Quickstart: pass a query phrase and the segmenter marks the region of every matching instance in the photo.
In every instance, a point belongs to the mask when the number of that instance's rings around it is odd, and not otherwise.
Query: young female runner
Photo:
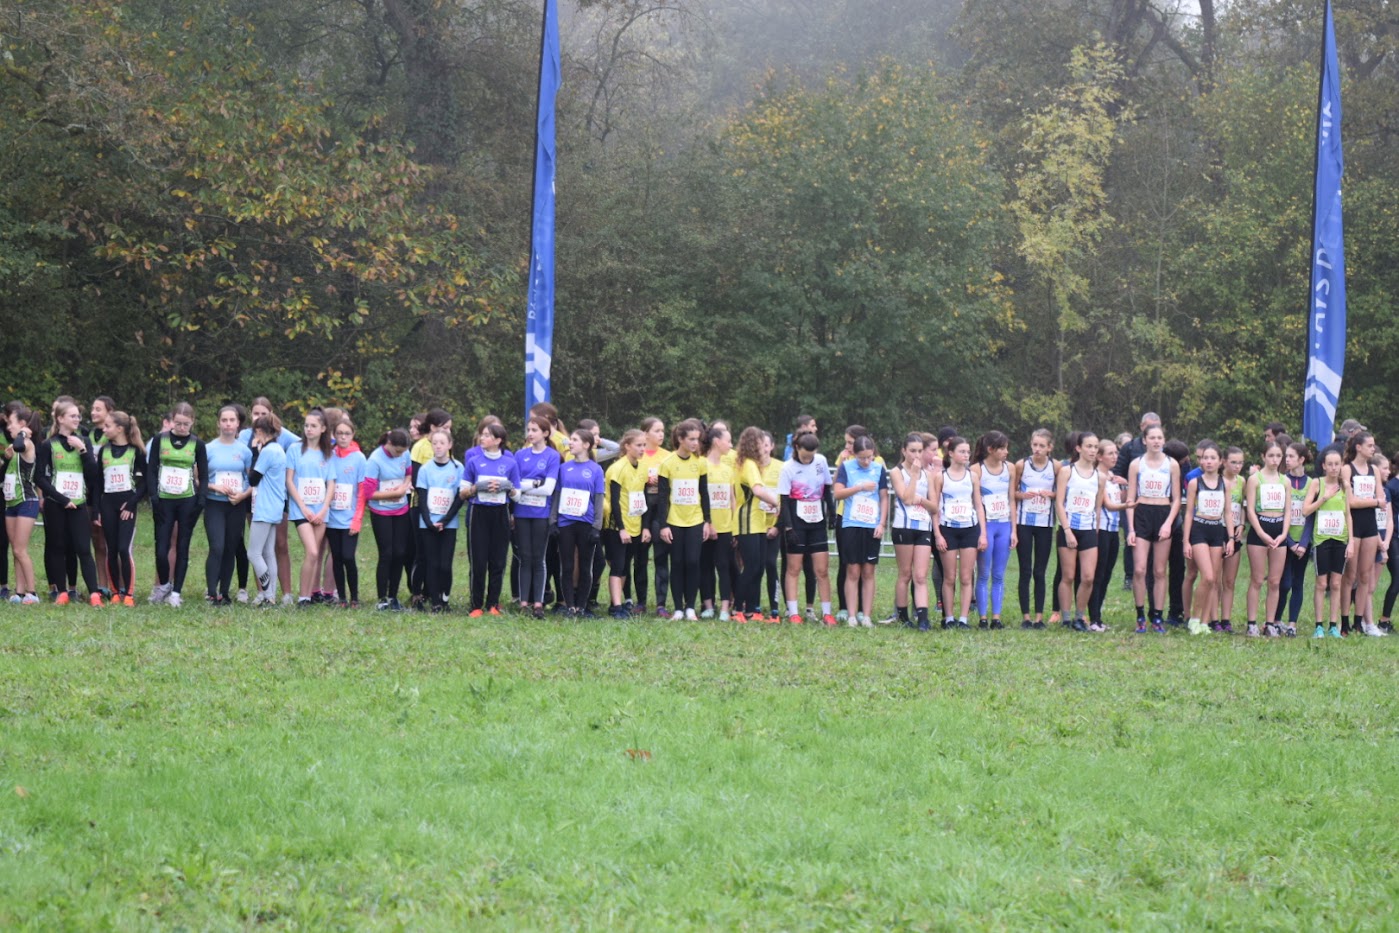
[[[1354,559],[1346,563],[1340,603],[1341,627],[1342,636],[1348,634],[1350,617],[1351,587],[1355,588],[1354,628],[1369,634],[1371,622],[1371,607],[1370,592],[1375,571],[1375,560],[1380,540],[1375,511],[1382,505],[1378,480],[1368,461],[1376,454],[1373,436],[1364,430],[1351,435],[1346,443],[1341,478],[1347,492],[1347,505],[1351,512],[1349,529],[1354,546]]]
[[[1247,478],[1244,496],[1247,520],[1249,527],[1247,541],[1250,569],[1250,580],[1247,593],[1248,635],[1256,637],[1261,633],[1257,622],[1260,592],[1266,578],[1267,586],[1264,621],[1267,636],[1278,637],[1282,632],[1275,622],[1279,598],[1279,588],[1287,556],[1289,484],[1280,471],[1283,460],[1283,449],[1274,439],[1265,443],[1262,469]]]
[[[924,439],[922,433],[910,433],[904,438],[901,463],[890,474],[894,493],[891,525],[897,568],[895,610],[898,621],[904,625],[915,625],[921,632],[930,630],[928,588],[933,541],[933,524],[937,510],[937,502],[932,496],[932,480],[923,465]],[[913,620],[909,615],[910,585],[914,610]]]
[[[249,485],[258,491],[252,498],[251,522],[248,543],[248,552],[258,590],[253,606],[272,607],[277,605],[277,589],[279,578],[278,555],[276,542],[278,530],[286,520],[287,481],[288,473],[286,451],[278,441],[282,428],[279,420],[269,412],[253,418],[250,439],[258,452],[253,468],[249,475]]]
[[[698,620],[695,604],[699,588],[700,550],[702,543],[713,536],[708,490],[708,462],[699,452],[703,427],[698,420],[690,419],[676,425],[672,436],[676,451],[660,465],[658,479],[658,520],[662,527],[660,537],[671,549],[671,589],[675,608],[672,620]]]
[[[978,439],[972,458],[972,474],[979,488],[986,517],[987,548],[978,555],[976,582],[976,598],[980,628],[1001,629],[1005,572],[1010,553],[1017,545],[1015,526],[1011,512],[1011,491],[1017,487],[1014,465],[1008,462],[1009,437],[999,431],[990,431]]]
[[[1023,628],[1043,628],[1046,574],[1053,541],[1056,468],[1050,459],[1053,443],[1053,434],[1045,428],[1034,430],[1030,438],[1031,456],[1020,461],[1016,466],[1015,475],[1018,481],[1015,488],[1017,555],[1019,571],[1018,589]],[[1032,580],[1034,585],[1034,614],[1032,620],[1030,608],[1030,589]]]
[[[403,607],[398,600],[399,587],[409,554],[409,543],[414,533],[413,518],[410,514],[409,498],[412,486],[412,465],[408,455],[409,433],[402,429],[393,429],[382,435],[366,461],[364,478],[361,484],[360,497],[367,505],[378,554],[376,566],[376,610],[381,611],[401,611]]]
[[[455,548],[458,514],[465,500],[459,494],[463,465],[451,457],[452,438],[443,426],[432,430],[428,437],[433,456],[427,462],[418,466],[415,476],[418,506],[418,556],[421,563],[425,599],[434,613],[447,611],[452,582],[452,558]]]
[[[709,466],[706,485],[714,534],[700,546],[700,596],[703,607],[701,618],[709,619],[715,616],[716,574],[717,581],[719,620],[729,621],[732,598],[732,575],[737,508],[735,490],[736,482],[731,431],[724,425],[716,422],[705,434],[706,443],[704,451]]]
[[[644,581],[645,573],[639,558],[640,546],[649,541],[650,529],[645,525],[646,509],[646,472],[640,461],[645,449],[645,436],[640,430],[630,429],[624,433],[620,442],[621,456],[604,472],[605,520],[601,540],[606,550],[610,572],[609,578],[610,616],[624,620],[632,615],[633,605],[624,602],[624,591],[635,570]],[[644,591],[638,582],[638,597],[644,597]]]
[[[1321,638],[1328,634],[1340,639],[1339,622],[1346,564],[1356,558],[1357,543],[1351,535],[1351,510],[1348,506],[1350,492],[1342,476],[1342,454],[1334,449],[1326,449],[1322,456],[1323,477],[1309,486],[1303,509],[1305,516],[1314,516],[1315,563],[1317,577],[1314,598],[1314,609],[1317,626],[1313,637]]]
[[[1215,608],[1224,555],[1233,549],[1233,516],[1226,485],[1220,473],[1221,453],[1217,444],[1206,440],[1197,449],[1200,475],[1188,482],[1183,534],[1191,549],[1191,560],[1197,572],[1188,625],[1191,634],[1204,634],[1211,631],[1206,622],[1211,619]]]
[[[91,525],[87,507],[89,490],[99,488],[96,461],[92,451],[78,434],[82,414],[73,402],[59,400],[54,407],[55,420],[48,439],[37,446],[33,477],[44,496],[45,554],[46,572],[55,603],[64,606],[77,598],[67,588],[67,558],[70,553],[76,557],[92,606],[102,605],[90,543]]]
[[[307,413],[303,423],[304,437],[296,442],[287,453],[287,496],[289,503],[289,517],[303,546],[304,554],[300,572],[298,607],[305,608],[312,606],[312,592],[318,580],[321,552],[325,545],[325,524],[331,505],[335,484],[331,461],[332,453],[332,439],[326,428],[326,422],[321,410],[314,409]]]
[[[1119,532],[1125,504],[1126,480],[1115,471],[1120,447],[1114,440],[1099,439],[1098,468],[1104,483],[1104,495],[1098,523],[1098,562],[1095,572],[1093,592],[1089,604],[1090,632],[1103,632],[1107,630],[1103,618],[1102,609],[1117,561],[1119,550]]]
[[[1245,526],[1243,504],[1245,478],[1242,474],[1244,466],[1244,455],[1242,450],[1234,445],[1224,449],[1224,463],[1222,474],[1230,500],[1230,507],[1234,523],[1232,548],[1223,558],[1217,603],[1220,620],[1217,624],[1218,631],[1228,634],[1233,634],[1231,618],[1238,573],[1245,548],[1244,541]]]
[[[331,556],[334,580],[340,607],[358,608],[358,573],[356,554],[363,518],[364,500],[360,493],[361,486],[367,474],[367,460],[355,440],[355,427],[348,414],[342,414],[333,429],[335,455],[332,468],[335,490],[326,524],[326,544]]]
[[[667,436],[664,421],[655,417],[646,417],[639,424],[646,438],[646,448],[640,461],[647,474],[646,498],[647,514],[651,542],[649,547],[654,554],[656,615],[667,619],[666,603],[669,595],[670,567],[670,544],[661,538],[661,525],[659,519],[659,467],[672,453],[664,447]],[[637,603],[644,608],[646,584],[644,577],[637,582]],[[647,547],[643,545],[639,559],[645,564]]]
[[[175,607],[182,605],[181,592],[188,569],[190,545],[195,525],[204,509],[210,477],[205,443],[191,433],[194,421],[194,409],[187,402],[179,402],[170,411],[170,430],[157,436],[152,443],[149,464],[152,510],[156,525],[156,561],[157,585],[152,594],[152,601]],[[172,571],[168,556],[170,540],[175,540],[175,564]]]
[[[418,468],[433,459],[433,447],[429,436],[438,429],[447,431],[449,438],[453,430],[453,422],[449,413],[440,408],[432,408],[423,414],[419,424],[419,436],[410,447],[410,458],[413,464],[414,478]],[[410,552],[407,567],[411,605],[416,609],[425,609],[423,593],[424,578],[422,572],[422,563],[417,559],[416,548],[421,536],[416,534],[410,540]],[[414,511],[419,508],[414,491]]]
[[[525,447],[514,455],[519,478],[519,492],[514,511],[514,539],[519,559],[519,595],[521,608],[531,610],[536,618],[544,617],[544,595],[548,580],[547,553],[553,500],[561,464],[559,453],[548,443],[552,425],[545,416],[532,416],[525,426]]]
[[[1276,621],[1281,621],[1284,607],[1287,611],[1287,621],[1283,630],[1285,635],[1294,637],[1304,595],[1304,586],[1312,533],[1311,524],[1303,513],[1308,486],[1312,479],[1306,469],[1311,460],[1310,450],[1305,443],[1295,442],[1287,445],[1284,462],[1289,489],[1287,558],[1280,587]]]
[[[739,438],[735,467],[738,494],[737,531],[738,551],[742,567],[736,593],[737,611],[734,618],[739,623],[769,621],[763,612],[762,579],[769,560],[770,542],[774,541],[775,531],[769,520],[780,501],[776,491],[776,481],[769,482],[764,473],[763,451],[770,448],[770,436],[757,427],[750,426],[744,429]],[[781,619],[775,614],[771,622]]]
[[[98,459],[103,478],[103,494],[100,501],[101,530],[106,540],[105,552],[112,589],[111,604],[133,607],[135,603],[132,588],[134,562],[132,549],[138,505],[147,494],[147,463],[139,427],[134,418],[124,412],[112,410],[105,417],[104,430],[105,442],[98,452]]]
[[[89,414],[89,427],[80,433],[90,449],[96,454],[106,441],[105,430],[108,415],[117,408],[111,396],[99,395],[92,401]],[[99,585],[111,594],[115,589],[108,571],[108,557],[106,547],[106,537],[100,523],[100,504],[93,512],[91,533],[95,561],[97,568]]]
[[[974,571],[978,552],[987,549],[985,519],[980,487],[973,480],[969,464],[971,453],[970,444],[962,437],[952,437],[948,443],[948,453],[942,475],[935,480],[933,497],[939,502],[940,523],[934,528],[934,537],[943,567],[943,583],[944,628],[970,628],[967,618],[971,603]],[[954,603],[958,583],[960,586],[960,603]],[[955,606],[961,611],[953,616]]]
[[[1395,524],[1393,520],[1393,501],[1389,486],[1390,476],[1390,460],[1382,454],[1376,454],[1371,460],[1370,464],[1377,478],[1378,486],[1377,496],[1383,504],[1375,511],[1380,540],[1376,555],[1376,565],[1371,579],[1369,603],[1371,608],[1364,631],[1366,635],[1380,637],[1388,636],[1388,631],[1374,622],[1374,599],[1381,567],[1388,563],[1389,555],[1394,549],[1393,539]]]
[[[247,477],[253,466],[252,450],[237,439],[240,419],[238,409],[232,405],[225,405],[218,412],[219,437],[205,446],[208,466],[206,508],[204,517],[209,550],[205,565],[206,591],[211,601],[217,604],[228,605],[232,601],[229,594],[236,562],[236,552],[242,543],[244,528],[244,502],[250,495]]]
[[[505,427],[496,422],[482,424],[477,438],[480,449],[476,455],[465,458],[462,480],[471,504],[468,532],[471,561],[471,617],[478,618],[487,612],[493,616],[501,615],[499,604],[510,540],[510,512],[508,502],[520,487],[518,468],[513,454],[503,448],[508,437]]]
[[[889,512],[889,474],[882,464],[876,461],[876,444],[866,432],[853,437],[851,452],[838,469],[833,486],[833,499],[845,503],[843,521],[837,533],[843,541],[847,569],[843,582],[847,605],[852,609],[846,620],[851,627],[873,627],[873,622],[868,611],[874,608],[875,577]]]
[[[1066,625],[1076,631],[1085,632],[1089,629],[1085,620],[1096,575],[1098,540],[1097,530],[1098,516],[1103,504],[1104,482],[1097,468],[1098,437],[1086,431],[1078,433],[1075,445],[1076,459],[1060,469],[1056,487],[1056,511],[1060,525],[1057,538],[1062,576],[1060,599]]]
[[[1159,424],[1147,427],[1144,438],[1147,453],[1133,461],[1129,469],[1127,519],[1129,530],[1129,546],[1133,552],[1134,567],[1133,586],[1137,612],[1137,633],[1147,632],[1146,600],[1146,577],[1149,563],[1154,573],[1151,612],[1152,631],[1163,633],[1162,611],[1166,596],[1167,566],[1173,524],[1180,505],[1180,471],[1178,463],[1164,454],[1165,436]]]
[[[810,555],[816,576],[823,621],[830,626],[837,624],[831,609],[827,528],[835,509],[831,490],[832,478],[826,460],[818,454],[819,441],[815,433],[800,433],[793,441],[794,455],[782,467],[777,489],[781,499],[782,517],[780,521],[785,533],[787,555],[784,576],[784,585],[789,622],[799,625],[803,620],[798,611],[798,592],[805,556]]]
[[[289,553],[288,519],[285,515],[277,526],[274,540],[277,572],[285,603],[293,600],[291,581],[291,563]],[[250,416],[253,422],[264,416],[272,417],[276,434],[272,441],[282,447],[284,454],[299,440],[296,434],[284,426],[281,420],[275,413],[270,399],[260,396],[253,400],[250,407]],[[238,439],[256,455],[259,451],[255,446],[252,426],[240,431]],[[285,510],[288,500],[284,495],[281,500]],[[240,580],[240,588],[244,581]]]
[[[40,509],[40,497],[34,478],[36,455],[41,428],[39,414],[12,402],[7,415],[7,426],[14,453],[6,467],[4,479],[5,521],[9,544],[14,557],[15,587],[9,601],[14,604],[38,604],[35,572],[28,548]]]
[[[578,428],[569,437],[570,460],[561,465],[559,473],[557,511],[559,532],[560,576],[564,602],[569,615],[575,618],[593,618],[588,603],[592,590],[593,554],[598,545],[600,528],[603,518],[604,472],[592,459],[595,437],[588,429]]]

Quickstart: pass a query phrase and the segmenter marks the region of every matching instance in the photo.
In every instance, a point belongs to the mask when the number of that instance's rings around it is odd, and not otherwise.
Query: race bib
[[[1338,510],[1317,511],[1318,518],[1317,523],[1318,535],[1332,537],[1338,537],[1345,533],[1345,518],[1344,513]]]
[[[730,510],[732,502],[732,486],[728,484],[713,484],[708,487],[710,498],[711,510]]]
[[[672,504],[680,506],[699,506],[699,479],[689,478],[687,479],[676,479],[672,486]]]
[[[581,518],[587,511],[591,496],[587,490],[571,488],[562,488],[560,496],[559,511],[562,515],[574,518]]]
[[[241,492],[244,485],[243,473],[236,471],[220,471],[215,473],[214,481],[216,485],[230,488],[236,492]]]
[[[983,495],[983,504],[988,521],[1008,521],[1010,516],[1009,500],[1007,495],[1002,493]]]
[[[451,507],[457,492],[451,487],[430,487],[427,491],[427,503],[430,514],[438,516],[444,516]]]
[[[1295,497],[1291,501],[1289,513],[1289,524],[1294,527],[1298,527],[1305,524],[1305,518],[1303,510],[1303,500]]]
[[[16,492],[17,488],[16,476],[8,472],[3,479],[3,493],[5,500],[9,501],[17,498]]]
[[[770,504],[762,500],[758,500],[758,506],[761,512],[769,514],[776,514],[779,509],[775,506]]]
[[[878,500],[869,496],[859,496],[852,500],[850,518],[853,522],[864,525],[874,525],[878,523],[880,511]]]
[[[974,519],[973,503],[966,499],[950,499],[943,502],[943,510],[944,524],[955,524],[961,526],[969,525]]]
[[[1381,507],[1376,509],[1376,521],[1377,529],[1381,534],[1387,530],[1388,520],[1388,508]]]
[[[823,518],[823,503],[819,500],[813,501],[797,501],[796,506],[796,512],[798,519],[809,524],[820,523]]]
[[[1030,514],[1045,514],[1049,512],[1050,508],[1050,500],[1046,498],[1034,497],[1023,500],[1026,512]]]
[[[931,521],[931,517],[925,506],[921,505],[908,506],[907,513],[910,521],[926,523]]]
[[[1115,505],[1120,505],[1123,501],[1122,487],[1118,484],[1109,482],[1106,487],[1105,497],[1109,502]]]
[[[491,492],[485,491],[478,487],[476,498],[478,504],[489,505],[502,505],[506,503],[508,497],[507,493],[503,491],[497,492]]]
[[[1166,498],[1168,481],[1163,475],[1153,473],[1144,477],[1139,476],[1139,484],[1140,496],[1146,498]]]
[[[1096,498],[1081,490],[1074,490],[1067,496],[1066,511],[1075,514],[1091,514],[1094,510]]]
[[[161,466],[158,482],[159,491],[167,495],[182,495],[190,489],[192,480],[192,469],[187,467]]]
[[[130,464],[118,464],[104,468],[104,492],[113,493],[129,492],[133,489],[132,468]]]
[[[316,507],[322,505],[325,500],[326,485],[324,479],[317,477],[303,477],[298,480],[298,490],[304,505],[308,507]]]
[[[644,514],[647,510],[647,505],[644,492],[639,491],[628,492],[627,507],[627,515],[630,517],[636,517]]]
[[[1196,509],[1197,517],[1211,521],[1217,521],[1222,519],[1224,511],[1225,495],[1222,490],[1211,491],[1207,490],[1201,490],[1197,492]]]
[[[332,497],[332,509],[336,511],[346,511],[352,506],[354,485],[348,483],[337,483],[335,490]]]
[[[1231,501],[1231,508],[1232,520],[1237,529],[1242,525],[1242,514],[1243,508],[1241,503],[1237,501]]]
[[[653,487],[657,485],[658,481],[658,469],[655,467],[650,467],[647,472],[647,477],[646,484]]]
[[[1286,506],[1287,488],[1279,484],[1260,484],[1259,491],[1260,507],[1262,511],[1273,512],[1282,511]]]
[[[1360,476],[1355,474],[1352,478],[1352,487],[1354,495],[1358,498],[1375,498],[1375,477],[1371,475]]]
[[[548,504],[548,497],[537,493],[522,493],[518,501],[519,506],[527,508],[545,508]]]

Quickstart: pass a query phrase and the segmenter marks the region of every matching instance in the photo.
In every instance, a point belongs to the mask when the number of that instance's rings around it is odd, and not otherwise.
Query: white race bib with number
[[[244,484],[244,478],[242,473],[237,471],[217,471],[214,478],[215,485],[230,489],[237,493],[242,491]]]
[[[1381,507],[1376,509],[1376,520],[1377,530],[1382,534],[1387,530],[1388,520],[1388,509]]]
[[[304,505],[313,508],[321,505],[325,502],[326,484],[323,478],[316,477],[303,477],[298,480],[298,490]]]
[[[336,511],[346,511],[351,507],[352,503],[354,487],[349,483],[337,483],[335,490],[332,497],[332,509]]]
[[[1084,515],[1093,513],[1095,504],[1095,498],[1082,491],[1076,490],[1067,497],[1066,511],[1072,514]]]
[[[457,491],[451,487],[430,487],[427,491],[427,503],[430,514],[437,516],[444,516],[451,507]]]
[[[1046,498],[1037,497],[1034,497],[1023,500],[1026,512],[1030,514],[1044,514],[1049,512],[1050,508],[1050,500]]]
[[[104,468],[104,492],[113,493],[129,492],[133,489],[132,468],[130,464],[117,464]]]
[[[560,494],[559,513],[572,518],[581,518],[587,511],[591,495],[587,490],[572,488],[563,488]]]
[[[728,484],[711,484],[708,488],[709,490],[711,509],[716,510],[730,510],[732,502],[732,486]]]
[[[880,509],[878,499],[867,495],[856,497],[852,500],[850,518],[853,522],[863,525],[875,525],[879,522]]]
[[[672,504],[680,506],[699,506],[699,482],[697,478],[675,479],[672,486]]]
[[[1355,474],[1352,478],[1352,487],[1354,495],[1358,498],[1376,498],[1375,491],[1375,477],[1371,475],[1360,476]]]
[[[1115,505],[1121,504],[1123,501],[1122,487],[1118,484],[1110,481],[1106,486],[1105,493],[1105,497],[1107,501]]]
[[[1287,488],[1279,484],[1272,483],[1260,485],[1259,490],[1260,509],[1264,512],[1281,512],[1286,506],[1286,501],[1288,497]]]
[[[1222,490],[1201,490],[1197,492],[1196,509],[1197,517],[1211,521],[1218,521],[1222,519],[1224,513],[1225,495]]]
[[[925,523],[930,522],[931,517],[927,509],[922,504],[907,507],[907,513],[910,521]]]
[[[983,504],[988,521],[1008,521],[1010,517],[1009,497],[1003,493],[994,493],[987,495],[983,495]]]
[[[167,495],[182,495],[191,488],[193,470],[187,467],[162,466],[160,472],[158,480],[159,491]]]
[[[761,512],[769,514],[776,514],[779,509],[775,506],[770,504],[762,500],[758,500],[758,506]]]
[[[548,497],[537,493],[528,493],[522,492],[518,501],[519,506],[527,508],[543,508],[548,506]]]
[[[967,499],[950,499],[944,501],[943,506],[944,523],[964,526],[974,521],[973,503]]]
[[[639,491],[628,492],[627,505],[627,513],[628,517],[635,517],[643,515],[647,510],[647,505],[644,492]]]
[[[1345,531],[1345,514],[1338,510],[1317,511],[1317,528],[1319,536],[1340,537]]]
[[[1235,501],[1231,501],[1231,507],[1232,519],[1236,529],[1242,525],[1242,514],[1243,508],[1242,503]]]
[[[489,492],[484,490],[478,486],[476,497],[478,504],[491,505],[503,505],[507,501],[508,495],[505,491],[495,492]]]
[[[1293,497],[1290,505],[1289,518],[1289,524],[1294,527],[1305,525],[1305,518],[1303,510],[1303,500],[1299,498]]]
[[[6,501],[13,500],[17,498],[16,492],[17,488],[16,475],[8,472],[3,479],[3,494]]]
[[[812,501],[797,501],[796,506],[796,512],[798,519],[809,524],[820,523],[823,518],[823,506],[820,500]]]
[[[1140,477],[1140,496],[1144,498],[1166,498],[1168,479],[1158,474],[1153,474],[1145,477]]]

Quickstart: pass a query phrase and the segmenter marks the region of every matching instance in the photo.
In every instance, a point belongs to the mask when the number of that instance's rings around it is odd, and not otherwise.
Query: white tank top
[[[945,527],[962,528],[974,527],[978,522],[974,508],[972,476],[968,468],[961,478],[954,480],[948,471],[944,471],[941,501],[940,524]]]
[[[1011,520],[1010,499],[1010,466],[1003,461],[999,474],[993,473],[985,463],[981,464],[981,479],[980,488],[983,506],[988,524],[995,523],[1007,523]]]
[[[894,505],[891,524],[891,528],[924,531],[931,531],[931,516],[923,505],[909,506],[894,493],[893,498]],[[915,487],[917,495],[922,499],[928,499],[928,472],[920,471]],[[905,488],[911,481],[911,477],[901,463],[895,470],[899,473]]]
[[[1137,490],[1137,498],[1171,498],[1171,459],[1164,455],[1159,467],[1149,467],[1145,456],[1138,459]]]
[[[1088,477],[1081,476],[1076,465],[1070,465],[1065,494],[1065,509],[1069,523],[1069,528],[1073,530],[1093,530],[1096,525],[1096,510],[1099,481],[1097,468],[1092,468]]]
[[[1052,498],[1020,499],[1017,508],[1017,524],[1041,527],[1053,527],[1055,515]],[[1026,458],[1021,474],[1018,491],[1027,492],[1042,490],[1054,493],[1056,464],[1052,459],[1047,460],[1043,469],[1036,469],[1032,460]]]

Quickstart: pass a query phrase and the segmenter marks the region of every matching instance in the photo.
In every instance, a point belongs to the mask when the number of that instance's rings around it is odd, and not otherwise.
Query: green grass
[[[1396,913],[1399,807],[1394,750],[1399,731],[1397,639],[1285,640],[1128,635],[1116,583],[1113,633],[1080,637],[1060,630],[957,633],[602,621],[584,624],[323,610],[108,609],[0,606],[0,928],[444,929],[489,923],[505,927],[1006,928],[1048,927],[1388,928]]]

